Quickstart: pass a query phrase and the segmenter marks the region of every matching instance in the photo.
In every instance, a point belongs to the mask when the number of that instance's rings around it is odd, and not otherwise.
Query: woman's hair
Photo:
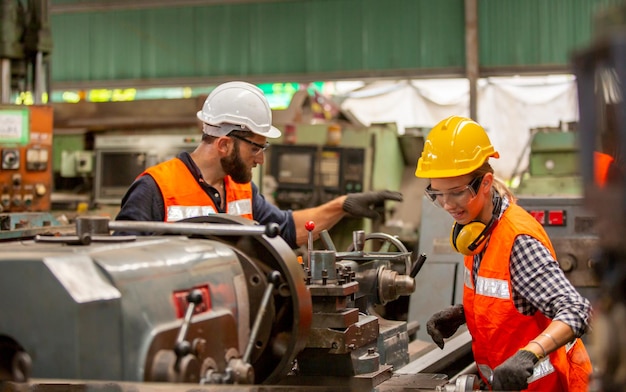
[[[510,202],[514,202],[516,199],[511,190],[507,186],[504,182],[494,176],[493,186],[502,197],[506,196]],[[487,160],[477,169],[471,174],[475,178],[480,177],[488,173],[494,174],[494,170]]]

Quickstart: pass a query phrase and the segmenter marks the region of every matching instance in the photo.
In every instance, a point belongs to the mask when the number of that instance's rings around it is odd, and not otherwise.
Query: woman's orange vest
[[[213,201],[207,194],[183,162],[176,157],[160,164],[150,167],[139,176],[148,174],[154,178],[163,196],[165,211],[165,221],[176,221],[197,216],[204,216],[218,213],[219,209],[215,205]],[[234,181],[227,175],[224,180],[226,199],[226,213],[233,215],[238,215],[252,220],[252,188],[251,183],[239,184]]]
[[[537,239],[549,249],[554,258],[555,252],[545,230],[537,221],[518,205],[512,203],[504,213],[491,235],[479,268],[475,283],[472,274],[473,256],[464,257],[465,271],[463,303],[468,329],[472,337],[472,348],[474,357],[482,378],[488,383],[493,370],[545,330],[552,320],[538,312],[531,316],[521,314],[514,305],[509,265],[512,248],[516,237],[522,234],[527,234]],[[592,369],[585,347],[580,339],[575,339],[572,345],[563,346],[538,362],[535,366],[533,375],[529,380],[529,391],[587,391],[588,379]]]

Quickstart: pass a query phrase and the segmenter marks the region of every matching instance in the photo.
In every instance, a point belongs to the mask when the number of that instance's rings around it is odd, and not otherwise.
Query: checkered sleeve
[[[537,310],[552,319],[561,321],[569,325],[573,330],[577,337],[582,336],[589,328],[591,309],[590,301],[582,296],[571,284],[548,249],[537,239],[528,235],[520,235],[515,240],[511,255],[510,269],[514,304],[521,313],[527,315],[533,315]]]

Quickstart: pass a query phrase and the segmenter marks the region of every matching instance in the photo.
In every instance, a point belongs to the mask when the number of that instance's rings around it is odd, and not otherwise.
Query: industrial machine
[[[263,390],[309,390],[320,385],[329,390],[390,391],[405,387],[422,390],[475,391],[478,379],[472,373],[455,374],[454,383],[440,366],[442,353],[456,359],[471,350],[467,333],[456,337],[436,356],[427,355],[436,345],[420,341],[421,353],[416,359],[406,322],[382,318],[373,308],[414,292],[414,279],[424,263],[425,256],[412,263],[410,255],[394,237],[381,233],[354,232],[351,249],[337,251],[327,231],[321,234],[327,250],[311,250],[306,264],[299,264],[295,254],[278,235],[277,225],[262,226],[241,218],[218,214],[175,223],[110,221],[103,217],[78,217],[74,233],[44,233],[27,240],[0,243],[0,376],[5,390],[19,390],[24,384],[50,391],[60,382],[82,385],[115,385],[118,389],[139,388],[158,381],[164,391],[167,384],[187,383],[189,390],[221,390],[217,384],[235,384],[244,388],[263,384]],[[386,246],[377,251],[364,251],[365,243],[374,239],[401,248],[391,253]],[[109,235],[113,231],[156,232],[160,235],[146,236]],[[315,222],[307,222],[307,230],[313,230]]]
[[[582,196],[582,189],[579,162],[580,151],[576,123],[564,123],[557,127],[542,127],[530,129],[529,142],[523,150],[519,160],[518,167],[527,153],[529,162],[527,169],[521,172],[517,167],[511,177],[512,181],[519,178],[519,183],[515,190],[516,194],[523,195],[536,195],[560,197],[565,196]]]
[[[201,139],[200,131],[188,129],[165,131],[156,130],[150,133],[128,132],[108,132],[96,135],[94,139],[95,163],[94,200],[98,204],[112,204],[119,205],[122,198],[136,177],[149,167],[175,157],[182,151],[194,151]]]

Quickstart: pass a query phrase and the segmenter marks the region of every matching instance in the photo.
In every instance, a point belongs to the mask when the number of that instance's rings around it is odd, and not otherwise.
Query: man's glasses
[[[226,136],[228,136],[245,142],[251,145],[252,146],[251,151],[253,155],[256,155],[263,151],[264,152],[270,147],[270,143],[268,142],[267,142],[263,145],[252,141],[244,137],[234,134],[230,134]]]
[[[433,190],[429,184],[425,190],[425,194],[436,206],[444,208],[443,207],[445,203],[459,205],[463,205],[476,196],[483,177],[481,176],[473,179],[469,184],[443,192],[441,191]]]

